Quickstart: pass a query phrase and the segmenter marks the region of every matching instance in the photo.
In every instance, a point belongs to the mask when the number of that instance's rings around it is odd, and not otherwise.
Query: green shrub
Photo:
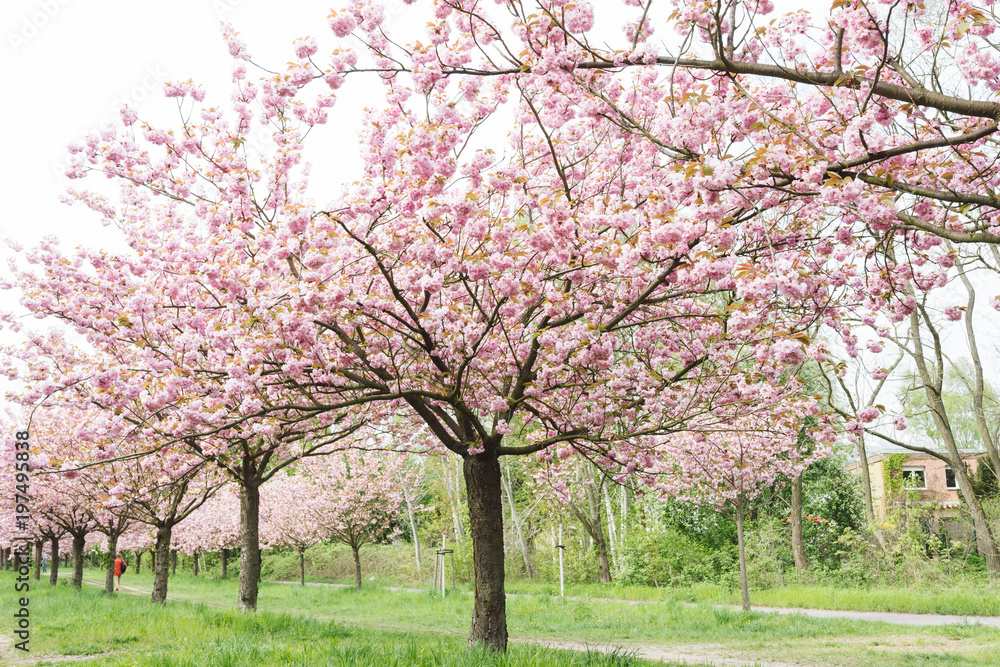
[[[725,573],[732,570],[736,561],[736,552],[729,544],[713,549],[702,545],[674,528],[663,531],[640,533],[629,540],[620,556],[621,565],[619,579],[621,584],[660,586],[685,586],[704,581],[719,581]]]

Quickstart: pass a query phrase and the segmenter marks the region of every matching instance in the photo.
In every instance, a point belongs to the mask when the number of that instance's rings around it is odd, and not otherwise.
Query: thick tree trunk
[[[300,568],[300,585],[304,586],[304,555],[305,547],[299,547],[298,552],[299,552]]]
[[[506,620],[506,605],[504,585],[503,503],[501,493],[501,473],[498,459],[495,454],[482,454],[464,458],[463,469],[466,484],[473,552],[473,568],[475,580],[474,607],[469,643],[480,643],[501,652],[506,650],[508,636]]]
[[[743,519],[744,518],[742,508],[738,506],[736,510],[736,518],[738,542],[738,548],[740,571],[741,593],[742,593],[743,609],[749,612],[750,606],[745,547]]]
[[[242,611],[255,611],[257,607],[258,587],[261,570],[261,561],[259,539],[259,520],[260,498],[259,488],[255,482],[245,480],[240,489],[241,525],[241,539],[238,608]]]
[[[222,578],[228,578],[228,570],[229,548],[222,548],[220,556],[220,573]]]
[[[50,556],[51,560],[50,583],[53,586],[57,585],[58,580],[59,560],[59,539],[56,537],[51,538]]]
[[[197,577],[199,573],[199,555],[196,551],[193,556],[193,576]]]
[[[73,550],[73,567],[72,586],[78,589],[82,589],[82,583],[84,560],[85,539],[86,533],[80,533],[73,536],[72,548]]]
[[[803,497],[803,486],[801,473],[792,480],[791,491],[791,510],[792,548],[795,566],[798,570],[803,570],[807,569],[807,564],[806,560],[802,533],[803,521],[802,511]]]
[[[117,547],[118,535],[108,535],[108,561],[106,569],[105,594],[112,595],[114,592],[114,580],[115,560],[117,556]]]
[[[172,534],[172,524],[158,528],[157,532],[154,559],[154,579],[151,600],[154,604],[165,602],[167,595],[168,580],[170,572],[170,560],[171,552],[170,545]]]
[[[359,552],[359,547],[352,545],[355,568],[355,586],[356,590],[361,590],[362,585],[361,570],[361,566]]]
[[[38,539],[34,544],[34,581],[40,581],[41,573],[43,543],[42,539]]]

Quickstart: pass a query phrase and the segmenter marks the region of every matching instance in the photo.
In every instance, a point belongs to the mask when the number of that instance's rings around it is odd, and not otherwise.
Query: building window
[[[904,482],[904,487],[908,489],[917,489],[919,490],[926,489],[926,480],[924,467],[903,467],[902,471]]]
[[[959,489],[957,482],[954,471],[951,467],[945,467],[946,485],[947,489]]]

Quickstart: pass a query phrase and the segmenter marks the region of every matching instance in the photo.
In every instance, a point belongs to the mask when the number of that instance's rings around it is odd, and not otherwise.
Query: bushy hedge
[[[676,529],[671,528],[664,531],[648,532],[637,535],[628,541],[622,554],[619,581],[624,584],[658,586],[684,586],[700,582],[710,582],[727,583],[737,563],[737,554],[734,545],[725,544],[712,548],[699,543]]]

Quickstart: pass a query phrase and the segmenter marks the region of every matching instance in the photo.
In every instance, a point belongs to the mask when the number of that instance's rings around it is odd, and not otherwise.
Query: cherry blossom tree
[[[33,336],[24,350],[10,353],[26,360],[36,381],[27,394],[34,399],[86,402],[105,409],[107,423],[93,428],[158,441],[212,466],[234,480],[241,492],[240,609],[255,610],[260,566],[259,527],[259,489],[273,474],[300,458],[334,451],[337,442],[355,431],[361,418],[351,421],[329,411],[311,420],[298,417],[291,423],[263,417],[265,403],[284,402],[281,389],[266,376],[282,366],[283,348],[274,343],[293,333],[275,333],[260,324],[272,321],[273,304],[289,297],[281,293],[267,297],[257,290],[265,267],[242,266],[241,243],[254,235],[233,227],[229,245],[222,246],[231,256],[223,258],[221,248],[212,249],[201,229],[180,229],[168,215],[163,220],[162,236],[149,236],[153,223],[133,220],[135,237],[129,239],[135,254],[111,262],[102,254],[80,250],[70,269],[54,241],[45,243],[27,257],[40,271],[20,271],[23,303],[38,314],[55,317],[85,332],[94,352],[86,356],[56,335]],[[240,288],[253,297],[252,305],[239,293],[228,309],[219,308],[220,296],[233,293],[232,270],[251,283]],[[163,237],[177,246],[172,254],[160,251]],[[68,286],[76,298],[53,300],[51,294],[64,294]],[[162,262],[150,265],[147,254],[159,252]],[[227,267],[222,276],[215,271],[219,262]],[[207,340],[207,332],[219,333],[219,340]],[[96,308],[80,308],[86,303],[101,304]],[[94,203],[86,194],[79,198]]]
[[[351,548],[355,566],[355,587],[360,590],[362,581],[361,576],[360,549],[365,545],[387,541],[400,533],[398,523],[401,518],[405,502],[403,489],[398,480],[400,475],[407,474],[406,457],[353,450],[306,462],[300,472],[312,485],[320,500],[317,504],[316,527],[328,539],[345,544]]]
[[[118,462],[110,461],[100,465],[94,465],[75,472],[71,482],[64,481],[63,475],[55,476],[52,481],[56,486],[69,486],[74,490],[75,507],[87,512],[92,529],[91,538],[99,534],[105,538],[102,548],[108,555],[106,567],[105,592],[110,596],[114,591],[114,561],[117,555],[119,538],[129,529],[133,522],[126,499],[112,495],[109,490],[118,487],[123,466]],[[96,409],[65,408],[57,409],[43,408],[34,412],[33,424],[46,423],[44,431],[58,429],[67,436],[56,441],[40,443],[39,464],[44,460],[46,467],[58,464],[60,468],[72,467],[75,462],[107,459],[108,443],[97,440],[88,441],[79,438],[78,434],[87,430],[87,423],[96,417]]]
[[[92,253],[69,259],[49,245],[29,256],[44,277],[21,276],[31,310],[64,318],[109,353],[127,343],[136,358],[85,377],[66,367],[60,386],[86,381],[107,394],[110,413],[140,401],[161,435],[242,471],[252,486],[273,469],[255,443],[282,445],[349,431],[363,421],[433,436],[437,447],[461,457],[469,505],[476,587],[471,639],[502,650],[506,644],[500,456],[576,450],[611,470],[656,470],[660,435],[728,433],[737,413],[746,422],[746,446],[767,450],[769,419],[793,409],[800,420],[815,408],[792,376],[807,356],[823,361],[828,353],[806,334],[822,321],[850,343],[853,314],[871,310],[902,322],[916,305],[905,294],[943,281],[949,265],[939,237],[962,243],[999,241],[993,139],[1000,107],[987,97],[995,83],[991,16],[967,2],[948,2],[948,22],[939,22],[917,3],[836,2],[827,16],[799,12],[769,24],[772,3],[665,3],[628,3],[620,44],[603,38],[590,2],[504,3],[499,12],[471,0],[438,0],[424,40],[393,40],[383,32],[380,7],[359,0],[332,14],[330,28],[338,39],[353,33],[368,44],[361,54],[339,44],[327,69],[317,65],[318,42],[301,40],[289,69],[253,83],[239,63],[230,107],[210,107],[191,83],[170,84],[188,119],[174,132],[144,124],[126,110],[123,125],[76,146],[71,176],[100,171],[123,184],[118,206],[91,192],[74,196],[122,228],[132,252],[125,258]],[[386,103],[371,113],[362,139],[363,177],[321,208],[307,202],[300,154],[307,129],[322,122],[345,76],[375,70],[386,84]],[[257,156],[245,140],[255,113],[275,129],[269,154]],[[487,149],[478,132],[495,118],[509,122],[503,153]],[[934,85],[950,62],[971,87],[966,97],[941,91]],[[680,30],[683,56],[666,54],[652,30],[663,24]],[[897,236],[912,262],[889,259],[875,251]],[[504,439],[519,422],[532,429],[528,445]],[[230,52],[242,63],[247,48],[229,31]]]
[[[130,482],[110,490],[115,496],[128,496],[135,520],[149,526],[156,532],[154,580],[151,601],[155,604],[166,601],[170,562],[170,555],[174,528],[204,504],[218,489],[222,484],[212,469],[191,461],[174,460],[175,468],[162,469],[157,458],[147,457],[130,467]]]
[[[220,551],[220,576],[225,579],[228,575],[228,564],[229,552],[240,545],[240,490],[232,484],[226,484],[178,526],[175,543],[183,551],[194,554]],[[263,507],[262,514],[266,511]],[[261,541],[266,544],[266,540]]]
[[[71,582],[74,588],[82,588],[84,557],[88,537],[98,528],[93,515],[99,508],[87,483],[74,468],[74,457],[80,453],[76,437],[79,424],[86,419],[85,411],[70,409],[42,409],[33,412],[27,427],[32,437],[33,450],[31,460],[33,471],[32,511],[57,530],[52,531],[72,537],[73,571]],[[57,557],[58,549],[53,541],[53,561]]]
[[[930,260],[947,269],[947,257],[935,251],[941,236],[960,243],[999,241],[993,138],[1000,107],[988,98],[998,60],[989,40],[996,20],[969,2],[948,2],[946,22],[919,3],[836,2],[827,16],[798,12],[769,23],[772,3],[666,3],[666,10],[638,1],[618,46],[600,37],[591,3],[505,3],[499,19],[480,3],[440,1],[424,42],[393,40],[384,34],[379,7],[362,1],[332,15],[331,26],[338,36],[354,35],[367,41],[373,59],[344,68],[348,72],[380,71],[399,100],[413,91],[451,94],[480,103],[519,95],[522,117],[532,124],[571,205],[595,190],[573,179],[578,169],[600,172],[578,141],[579,127],[589,122],[612,135],[620,130],[641,138],[640,145],[657,152],[657,165],[684,177],[673,210],[748,232],[775,219],[799,218],[820,239],[815,249],[828,260],[831,284],[850,286],[859,301],[840,312],[885,311],[899,322],[914,307],[901,288],[911,280],[923,290],[944,273],[914,270],[909,262],[883,261],[872,251],[898,234],[915,262]],[[732,266],[726,275],[746,284],[736,290],[740,301],[768,284],[773,290],[776,273]],[[664,53],[652,30],[663,23],[677,28],[683,37],[682,57]],[[951,62],[971,89],[966,97],[940,91],[935,85]],[[433,170],[434,155],[414,154],[411,180]],[[765,241],[770,249],[804,248],[794,233]],[[379,154],[378,169],[410,156],[388,149]],[[828,314],[826,320],[848,339],[851,325]],[[639,196],[635,208],[649,211],[658,198]],[[429,289],[433,304],[438,282],[428,277],[420,287]],[[387,123],[380,120],[372,131],[385,137]],[[370,228],[356,236],[372,246]],[[624,171],[654,174],[631,163]],[[428,225],[440,219],[434,212],[423,216]],[[380,267],[387,271],[398,266],[386,260]]]
[[[811,463],[830,454],[829,446],[805,447],[802,436],[805,429],[799,418],[801,411],[790,406],[786,414],[772,414],[767,424],[756,423],[758,418],[733,418],[730,432],[676,434],[666,439],[662,446],[667,458],[663,464],[673,468],[674,476],[653,483],[661,492],[684,499],[713,506],[718,510],[731,512],[736,522],[739,554],[741,587],[744,609],[750,610],[744,534],[744,520],[754,500],[763,492],[786,480],[794,479]]]
[[[247,448],[274,435],[280,444],[338,423],[346,415],[409,430],[462,457],[469,502],[477,589],[471,637],[502,650],[506,645],[500,456],[536,453],[572,441],[606,465],[647,464],[637,438],[676,430],[690,417],[745,404],[764,414],[779,400],[769,379],[821,352],[803,334],[834,300],[823,255],[804,255],[812,242],[797,218],[775,218],[766,225],[736,224],[751,214],[740,194],[722,200],[674,171],[658,169],[659,152],[642,137],[572,121],[556,134],[538,120],[546,93],[519,89],[520,131],[511,135],[512,158],[499,163],[489,151],[460,152],[499,103],[469,102],[459,115],[446,93],[418,86],[390,94],[424,98],[429,118],[398,104],[375,115],[363,148],[371,165],[364,179],[331,210],[311,212],[285,199],[278,219],[255,217],[277,194],[254,206],[245,194],[257,181],[236,148],[240,137],[209,111],[204,135],[186,125],[183,136],[203,136],[201,143],[142,126],[159,159],[155,163],[132,131],[92,138],[77,153],[74,176],[95,168],[124,180],[121,211],[94,195],[77,196],[126,230],[135,254],[112,261],[98,252],[66,261],[51,243],[28,256],[39,272],[21,275],[30,309],[62,318],[88,333],[90,342],[110,357],[129,355],[90,374],[64,373],[61,387],[87,385],[103,405],[131,412],[142,425],[155,413],[157,432],[255,483],[277,468]],[[298,113],[294,72],[279,79],[286,95],[274,96],[272,83],[241,87],[242,106],[252,90],[268,96],[265,110],[279,120]],[[285,184],[298,153],[290,129],[268,173]],[[186,166],[201,157],[205,144],[235,163],[222,169],[220,156],[207,165],[211,193],[204,193],[205,171]],[[535,428],[529,444],[503,444],[518,418]],[[577,166],[568,170],[552,149],[557,144]],[[198,90],[177,89],[198,101]],[[177,207],[189,201],[194,217]],[[204,279],[220,286],[205,292]]]
[[[329,538],[329,532],[320,520],[328,511],[326,505],[339,502],[320,493],[316,479],[304,473],[300,474],[280,474],[274,477],[263,490],[262,507],[267,517],[262,523],[262,543],[268,547],[295,549],[299,556],[300,584],[305,585],[305,549]],[[309,471],[315,473],[327,473],[326,467],[309,465]]]
[[[119,539],[118,545],[121,550],[131,552],[135,557],[135,563],[130,565],[137,574],[142,571],[142,562],[143,554],[148,551],[152,557],[155,553],[155,535],[148,525],[137,522],[133,522],[128,530],[123,533]],[[150,570],[155,572],[155,557],[150,562]]]

